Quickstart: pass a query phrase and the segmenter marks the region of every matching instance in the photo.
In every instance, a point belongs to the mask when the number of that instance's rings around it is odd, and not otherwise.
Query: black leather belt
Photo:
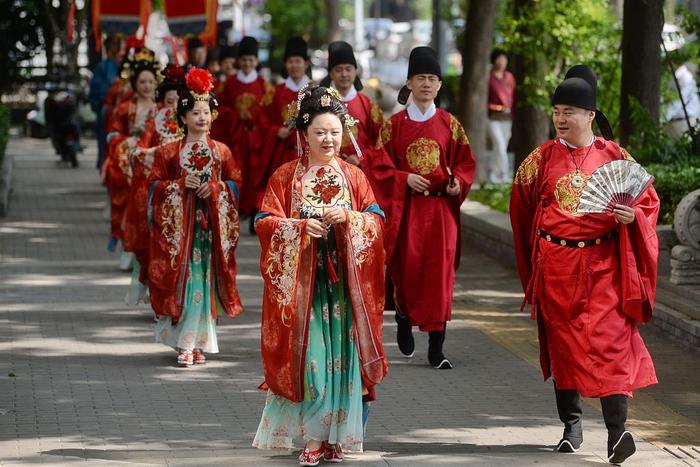
[[[593,239],[585,240],[568,240],[552,235],[540,230],[539,232],[539,236],[549,242],[560,245],[560,246],[576,248],[583,248],[593,246],[616,237],[618,231],[613,230],[602,236]]]
[[[443,196],[445,192],[439,191],[432,191],[426,190],[422,191],[414,190],[410,190],[413,195],[432,196]]]

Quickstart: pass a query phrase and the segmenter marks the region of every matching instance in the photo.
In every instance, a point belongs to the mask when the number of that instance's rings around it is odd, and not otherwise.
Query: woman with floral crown
[[[306,150],[297,160],[285,163],[272,175],[256,220],[256,229],[262,246],[261,269],[264,280],[262,328],[262,355],[265,380],[261,388],[268,389],[268,396],[253,446],[262,449],[293,449],[295,441],[303,441],[299,465],[317,465],[322,458],[329,462],[341,462],[345,451],[361,451],[363,446],[363,398],[374,399],[375,387],[387,373],[387,363],[382,344],[384,288],[383,214],[362,171],[338,157],[344,133],[353,122],[339,94],[332,88],[309,86],[300,91],[297,105],[290,121],[304,138]]]
[[[212,140],[208,135],[212,120],[216,117],[217,101],[212,92],[213,80],[208,70],[191,69],[185,79],[186,87],[181,90],[177,106],[178,121],[184,132],[184,138],[159,147],[156,152],[150,178],[149,207],[149,220],[151,228],[148,269],[148,284],[152,306],[159,319],[155,326],[156,340],[178,350],[177,363],[182,366],[206,363],[205,353],[218,353],[216,323],[220,312],[234,318],[243,311],[236,285],[236,263],[234,253],[239,239],[238,196],[241,174],[229,149],[222,143]]]
[[[125,215],[124,230],[124,249],[134,254],[135,258],[131,283],[125,299],[127,304],[132,306],[142,302],[148,302],[146,285],[147,281],[149,234],[147,215],[148,181],[153,164],[154,154],[158,147],[180,139],[184,134],[177,121],[178,89],[184,85],[185,69],[178,65],[168,65],[163,73],[164,77],[156,92],[157,112],[145,122],[143,134],[131,154],[132,177]]]
[[[113,251],[118,241],[124,241],[124,217],[132,174],[130,157],[142,135],[147,121],[155,115],[157,108],[155,101],[155,91],[158,85],[159,65],[153,61],[151,50],[143,49],[134,55],[133,61],[127,69],[134,94],[132,98],[119,104],[108,126],[107,143],[107,155],[103,169],[104,180],[110,196],[111,234],[108,248]],[[120,265],[123,270],[130,269],[132,258],[128,250],[123,250]]]

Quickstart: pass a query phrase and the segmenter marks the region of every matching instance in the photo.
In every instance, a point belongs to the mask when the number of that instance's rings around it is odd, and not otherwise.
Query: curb
[[[0,167],[0,217],[6,216],[9,210],[10,197],[12,190],[12,183],[14,167],[14,159],[12,154],[6,152],[3,158],[2,167]]]

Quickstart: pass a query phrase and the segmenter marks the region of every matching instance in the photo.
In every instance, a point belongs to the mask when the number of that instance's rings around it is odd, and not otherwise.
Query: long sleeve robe
[[[369,168],[380,205],[387,215],[385,242],[390,276],[396,291],[396,306],[416,325],[424,331],[444,330],[444,323],[450,320],[455,273],[460,257],[460,206],[467,195],[474,177],[475,163],[468,140],[460,123],[446,111],[437,108],[435,115],[425,122],[417,122],[410,119],[406,110],[396,114],[384,123],[377,150],[371,157]],[[422,193],[414,194],[406,181],[412,172],[431,180],[427,191],[441,192],[441,196],[426,196]],[[460,185],[460,193],[455,196],[446,195],[445,191],[449,181],[448,167]]]
[[[541,367],[545,380],[552,375],[559,389],[577,389],[584,397],[602,397],[614,394],[632,395],[632,390],[657,383],[653,362],[637,329],[637,323],[650,321],[655,296],[658,244],[655,227],[659,209],[659,199],[653,187],[649,187],[635,203],[635,221],[627,225],[618,224],[612,214],[579,214],[577,209],[582,188],[574,186],[572,179],[578,165],[586,181],[598,167],[609,161],[630,158],[629,154],[614,143],[598,137],[592,146],[572,149],[559,140],[552,140],[535,149],[519,167],[514,182],[510,207],[518,269],[525,293],[525,302],[532,306],[532,318],[538,321]],[[593,246],[581,248],[561,246],[540,238],[540,232],[569,240],[591,240],[615,231],[616,237]]]
[[[264,197],[256,228],[262,247],[260,266],[264,281],[262,328],[262,354],[265,386],[276,394],[295,402],[303,400],[303,377],[316,262],[316,242],[304,232],[307,220],[301,218],[301,178],[307,169],[309,159],[305,157],[283,165],[273,174]],[[347,284],[352,315],[353,335],[359,352],[363,385],[373,393],[373,387],[382,380],[387,371],[387,363],[382,344],[384,289],[384,255],[382,218],[371,189],[360,169],[349,164],[339,161],[351,191],[352,209],[345,224],[336,226],[337,245]]]
[[[151,235],[148,272],[150,294],[152,306],[157,316],[171,316],[176,322],[183,310],[185,288],[194,232],[196,195],[193,190],[185,187],[186,172],[181,165],[180,154],[184,143],[184,139],[160,147],[156,152],[150,179],[151,184],[149,196],[149,217],[151,221]],[[234,253],[239,239],[238,190],[241,174],[231,153],[224,144],[209,139],[208,143],[214,159],[211,171],[211,195],[204,200],[208,218],[208,228],[212,233],[212,245],[213,283],[217,300],[211,300],[214,318],[221,311],[231,317],[237,316],[243,310],[236,284],[236,262]],[[215,304],[220,304],[224,309],[218,311]]]

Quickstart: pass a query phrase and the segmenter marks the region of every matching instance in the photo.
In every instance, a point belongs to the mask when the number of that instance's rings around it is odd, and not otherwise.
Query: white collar
[[[342,101],[344,102],[348,102],[354,99],[357,95],[357,91],[353,83],[347,95],[342,97]],[[331,81],[331,86],[332,88],[337,90],[336,85],[332,82]]]
[[[564,139],[563,138],[559,138],[560,143],[568,147],[574,149],[579,147],[570,143]],[[590,143],[581,147],[585,147],[589,146],[595,142],[596,138],[595,134],[593,134],[591,138],[591,139]]]
[[[297,92],[300,90],[310,82],[310,80],[308,76],[304,75],[300,81],[299,83],[295,83],[291,77],[287,77],[285,81],[285,86],[292,91]]]
[[[238,80],[245,84],[249,84],[253,82],[258,79],[258,74],[257,70],[253,70],[248,74],[246,75],[242,70],[238,70],[236,76]]]
[[[406,109],[409,117],[412,121],[419,122],[424,122],[428,120],[433,117],[436,113],[436,106],[434,102],[433,102],[424,115],[421,111],[417,104],[413,101],[407,105]]]

